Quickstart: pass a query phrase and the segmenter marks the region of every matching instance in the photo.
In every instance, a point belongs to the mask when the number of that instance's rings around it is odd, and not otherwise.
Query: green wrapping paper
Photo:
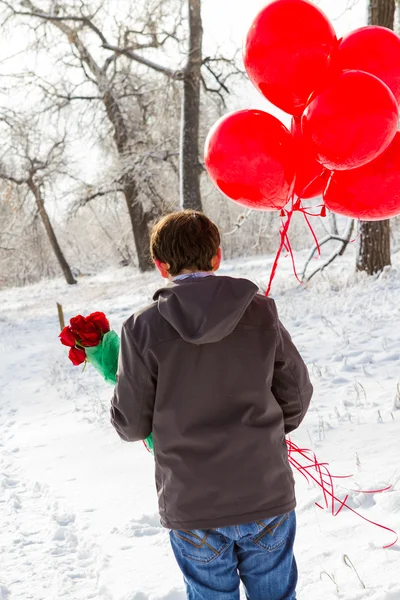
[[[92,365],[103,377],[105,381],[115,386],[117,378],[116,379],[118,364],[118,357],[120,345],[120,339],[115,331],[110,331],[104,335],[101,342],[98,346],[85,348],[87,359]],[[148,451],[154,454],[154,447],[152,435],[152,433],[144,442]]]
[[[115,331],[110,331],[104,335],[101,342],[98,346],[85,348],[87,359],[93,366],[103,377],[107,382],[113,385],[116,385],[116,378],[118,363],[118,357],[120,345],[119,337]]]

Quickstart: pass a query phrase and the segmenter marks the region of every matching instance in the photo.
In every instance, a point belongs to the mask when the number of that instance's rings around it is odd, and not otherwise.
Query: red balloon
[[[313,144],[319,161],[330,170],[344,170],[361,167],[378,157],[389,145],[396,134],[398,122],[398,105],[391,91],[384,83],[374,76],[360,71],[346,71],[332,81],[331,85],[311,100],[302,117],[302,130],[304,135]]]
[[[386,28],[377,26],[367,26],[356,30],[343,38],[340,43],[337,54],[334,61],[334,67],[341,71],[346,70],[359,70],[367,72],[381,79],[391,90],[398,102],[400,101],[400,37],[390,30]]]
[[[266,6],[256,17],[247,35],[244,46],[244,65],[251,80],[257,89],[271,102],[289,114],[301,115],[311,94],[316,90],[321,89],[327,80],[330,58],[338,43],[333,26],[321,10],[306,0],[275,0]]]
[[[400,132],[398,132],[389,148],[378,158],[364,167],[344,172],[337,172],[332,175],[324,195],[326,206],[333,212],[357,219],[369,221],[377,221],[393,217],[400,214]]]
[[[280,121],[271,115],[259,110],[241,110],[222,117],[209,132],[205,146],[205,163],[209,176],[217,187],[231,199],[247,207],[260,210],[278,210],[284,207],[288,201],[294,177],[294,152],[293,143],[290,133]]]
[[[292,120],[291,130],[295,148],[296,173],[294,190],[296,195],[302,199],[307,199],[322,195],[329,178],[330,172],[325,169],[317,160],[314,147],[310,143],[302,134],[300,117],[293,117]]]

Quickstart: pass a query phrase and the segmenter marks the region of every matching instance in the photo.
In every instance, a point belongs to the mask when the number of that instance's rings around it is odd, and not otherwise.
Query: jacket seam
[[[161,476],[162,494],[163,508],[164,514],[166,519],[168,519],[168,515],[166,498],[165,489],[165,476],[164,472],[160,467],[157,458],[156,454],[155,456],[155,463],[156,469],[159,469]]]
[[[288,360],[287,363],[289,369],[292,377],[295,382],[300,398],[301,409],[301,413],[297,421],[299,425],[301,421],[305,411],[304,410],[303,393],[295,376],[292,367],[290,363],[290,360]]]
[[[148,345],[143,351],[143,355],[146,355],[148,351],[149,351],[157,346],[177,339],[179,340],[180,338],[179,334],[178,334],[173,337]]]
[[[134,340],[132,335],[128,328],[124,324],[125,330],[126,330],[131,341],[136,351],[142,360],[143,366],[145,367],[146,377],[141,396],[140,407],[137,426],[136,425],[135,433],[134,437],[137,438],[140,426],[142,419],[143,410],[144,406],[144,400],[148,387],[150,377],[150,373],[148,368],[143,358],[143,356]]]
[[[297,388],[300,399],[301,409],[301,413],[297,421],[298,424],[301,423],[302,418],[305,413],[303,398],[303,394],[306,393],[306,390],[302,391],[300,387],[291,365],[290,359],[285,361],[290,372],[292,378]],[[277,331],[276,329],[277,337],[277,350],[279,346],[280,331],[279,324],[279,318],[277,308],[275,302],[274,303],[275,310],[277,321]],[[279,399],[279,396],[276,398]]]
[[[135,341],[133,336],[129,328],[124,325],[123,326],[128,334],[129,337],[137,353],[141,359],[144,366],[147,372],[147,373],[151,375],[150,371],[144,359],[144,352],[140,350],[140,349]]]
[[[135,438],[137,438],[142,418],[144,403],[144,399],[147,391],[149,379],[149,373],[147,372],[146,380],[145,383],[141,399],[140,413],[139,414],[138,422],[135,433]]]
[[[204,315],[205,315],[197,331],[196,336],[198,332],[201,329],[204,324],[204,323],[206,320],[206,316],[209,308],[213,303],[216,296],[219,290],[219,289],[217,286],[214,292],[214,293],[210,299],[209,303],[207,305],[205,310],[204,311]]]
[[[255,296],[252,289],[251,293],[249,289],[249,293],[247,297],[247,302],[243,308],[243,309],[237,319],[234,327],[231,332],[235,331],[244,315],[246,312]]]

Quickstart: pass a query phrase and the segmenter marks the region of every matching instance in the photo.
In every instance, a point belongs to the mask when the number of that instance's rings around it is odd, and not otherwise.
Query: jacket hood
[[[258,292],[257,286],[248,280],[221,276],[209,276],[202,278],[187,279],[180,282],[172,283],[156,292],[154,298],[158,303],[158,309],[160,313],[180,335],[185,341],[196,344],[203,344],[217,342],[232,333],[249,305]]]

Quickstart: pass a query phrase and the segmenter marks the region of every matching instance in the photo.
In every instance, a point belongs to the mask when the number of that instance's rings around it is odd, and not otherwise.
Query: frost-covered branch
[[[350,218],[346,230],[342,236],[337,235],[333,233],[328,235],[319,242],[319,248],[331,241],[339,241],[340,245],[333,251],[329,258],[306,278],[306,272],[309,265],[318,250],[318,246],[315,245],[311,251],[306,261],[301,278],[303,281],[308,282],[318,273],[322,271],[334,261],[338,257],[343,255],[351,239],[354,229],[355,221]]]
[[[223,233],[224,236],[229,236],[235,234],[244,224],[250,216],[254,210],[250,209],[246,209],[245,213],[240,214],[232,230]]]
[[[118,55],[123,55],[138,63],[148,67],[153,70],[163,74],[175,80],[183,80],[184,76],[184,72],[182,69],[174,70],[159,64],[138,54],[138,53],[131,50],[118,47],[113,45],[107,44],[103,44],[103,48],[110,50],[114,52]]]

